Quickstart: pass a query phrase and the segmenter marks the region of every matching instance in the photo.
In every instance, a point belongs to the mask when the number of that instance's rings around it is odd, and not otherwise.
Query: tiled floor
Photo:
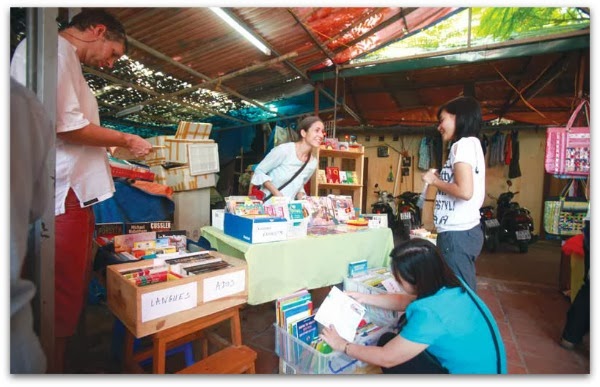
[[[508,361],[508,371],[512,374],[590,374],[590,343],[588,334],[582,347],[573,351],[565,350],[556,343],[560,336],[569,304],[568,298],[561,293],[558,287],[558,269],[560,258],[560,248],[558,242],[540,241],[531,247],[528,254],[519,254],[508,246],[493,254],[484,252],[478,261],[478,292],[492,311],[498,323],[506,349]],[[102,305],[88,306],[83,332],[73,345],[68,366],[68,373],[120,373],[120,367],[112,355],[110,343],[112,324],[112,314]],[[244,343],[258,352],[256,371],[261,374],[273,374],[279,371],[278,358],[274,351],[275,341],[273,323],[275,319],[273,302],[255,306],[246,306],[242,311],[242,334]],[[226,332],[227,325],[216,328]],[[182,361],[173,356],[172,362]]]

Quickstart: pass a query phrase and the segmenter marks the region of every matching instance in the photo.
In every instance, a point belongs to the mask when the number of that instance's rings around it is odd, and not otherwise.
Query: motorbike
[[[499,246],[500,240],[500,235],[499,237],[500,229],[500,224],[498,220],[495,216],[493,206],[485,206],[480,208],[480,220],[481,224],[484,234],[484,247],[490,252],[495,252]]]
[[[525,208],[520,206],[518,202],[511,201],[520,191],[512,192],[510,191],[512,184],[511,180],[507,180],[508,190],[500,195],[497,199],[497,207],[496,212],[498,221],[500,224],[500,241],[515,244],[518,248],[520,253],[527,253],[530,243],[534,242],[536,238],[533,234],[534,226],[530,211]]]
[[[414,192],[406,191],[394,198],[397,206],[397,215],[398,233],[403,240],[409,239],[410,235],[410,230],[421,227],[421,211],[417,204],[420,194]]]

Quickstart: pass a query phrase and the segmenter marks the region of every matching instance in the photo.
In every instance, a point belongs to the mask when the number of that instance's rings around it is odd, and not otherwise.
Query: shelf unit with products
[[[327,183],[319,180],[319,170],[314,174],[311,180],[311,196],[325,196],[329,194],[344,195],[348,195],[352,196],[354,207],[362,207],[363,174],[364,170],[364,148],[361,146],[351,151],[344,150],[318,149],[319,169],[324,171],[328,167],[337,167],[340,172],[355,172],[356,182],[352,183]]]

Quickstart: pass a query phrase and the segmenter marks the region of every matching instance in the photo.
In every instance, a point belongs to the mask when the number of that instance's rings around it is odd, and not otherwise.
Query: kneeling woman
[[[367,294],[352,292],[347,293],[361,303],[392,310],[405,311],[405,323],[398,334],[386,333],[381,337],[377,346],[367,346],[351,343],[340,337],[333,326],[323,329],[321,336],[334,350],[343,352],[352,357],[380,367],[384,373],[417,373],[485,374],[506,373],[506,356],[504,346],[496,323],[491,313],[482,300],[457,277],[442,258],[436,246],[427,240],[415,238],[398,245],[391,252],[393,275],[408,294]]]

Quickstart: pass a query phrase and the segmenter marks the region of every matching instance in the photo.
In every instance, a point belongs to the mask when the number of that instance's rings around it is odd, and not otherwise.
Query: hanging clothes
[[[491,137],[490,154],[488,162],[488,167],[493,167],[504,162],[504,135],[500,131],[496,131],[496,133]]]
[[[418,154],[419,155],[418,168],[424,171],[430,169],[431,161],[431,140],[427,137],[423,137],[420,143]]]
[[[508,133],[505,137],[504,158],[504,164],[506,165],[510,165],[512,157],[512,138]]]
[[[485,157],[489,143],[488,137],[484,134],[483,134],[480,140],[481,145],[484,157]]]
[[[508,177],[512,179],[512,178],[516,178],[521,176],[521,172],[519,162],[519,148],[518,133],[515,129],[511,133],[512,152],[512,156],[511,161],[509,166],[509,170]]]

